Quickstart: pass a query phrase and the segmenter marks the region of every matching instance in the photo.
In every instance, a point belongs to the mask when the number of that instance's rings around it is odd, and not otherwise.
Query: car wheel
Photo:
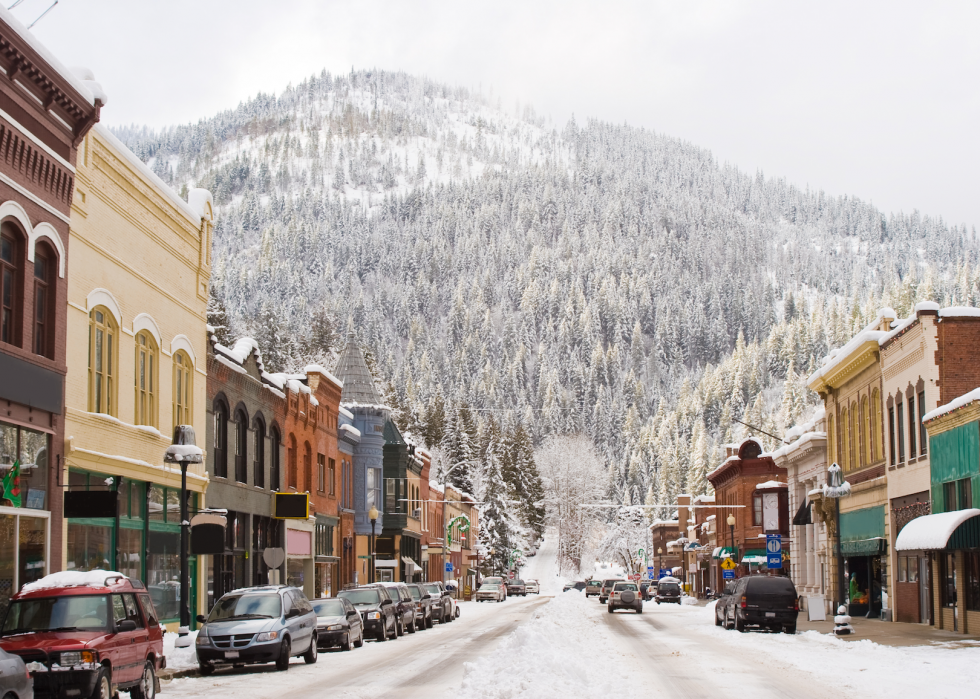
[[[643,610],[642,605],[637,605],[636,610],[637,614],[642,614],[643,612]]]
[[[786,634],[795,634],[796,632],[796,624],[792,624],[794,625],[787,625],[783,627],[783,632]]]
[[[394,618],[392,625],[390,638],[395,641],[398,637],[398,620]]]
[[[746,629],[744,621],[738,617],[736,612],[734,622],[735,630],[741,633],[745,633]]]
[[[455,610],[454,618],[456,619],[460,618],[461,612],[458,606],[457,606]]]
[[[413,620],[411,624],[407,627],[408,633],[412,634],[416,633],[417,629],[417,623],[414,617],[413,616]]]
[[[396,638],[404,635],[405,631],[405,625],[400,621],[396,620],[395,629],[395,634]]]
[[[359,633],[357,641],[355,642],[355,646],[359,648],[364,646],[364,641],[363,628]]]
[[[717,627],[722,625],[721,619],[719,618],[717,609],[716,608],[714,616],[715,626]]]
[[[208,663],[199,663],[199,673],[203,676],[209,676],[215,673],[215,665]]]
[[[131,688],[130,693],[131,699],[154,699],[156,695],[156,681],[153,663],[148,661],[145,664],[143,674],[138,685]]]
[[[291,647],[289,639],[284,639],[281,646],[279,658],[276,661],[275,666],[278,671],[285,671],[288,669],[291,655]]]
[[[344,637],[343,642],[342,640],[341,646],[342,650],[346,651],[350,651],[352,648],[352,644],[351,639],[349,631]]]
[[[102,668],[98,673],[94,690],[90,699],[112,699],[112,692],[110,671],[106,668]]]
[[[611,605],[607,605],[607,610],[609,614],[610,614],[614,613],[614,609]]]
[[[305,663],[311,665],[317,663],[318,653],[318,645],[317,636],[314,632],[312,636],[310,646],[303,656]]]
[[[427,618],[426,616],[425,623],[425,627],[426,629],[430,629],[433,627],[434,623],[432,614],[430,613]]]

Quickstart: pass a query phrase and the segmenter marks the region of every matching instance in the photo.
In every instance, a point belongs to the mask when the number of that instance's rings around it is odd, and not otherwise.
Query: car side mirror
[[[205,616],[199,613],[196,617],[196,621],[202,624],[206,623],[207,620]]]
[[[422,596],[421,600],[431,599],[431,595],[427,594],[426,594]]]
[[[117,623],[116,627],[117,633],[127,632],[131,632],[136,630],[137,626],[136,622],[130,619],[126,619]]]
[[[386,599],[381,602],[381,606],[386,606],[392,604],[392,600],[390,599]]]

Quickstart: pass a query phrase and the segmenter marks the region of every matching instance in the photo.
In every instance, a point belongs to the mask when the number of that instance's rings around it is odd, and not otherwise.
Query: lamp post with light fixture
[[[189,598],[189,526],[187,480],[187,465],[191,463],[203,463],[203,451],[195,445],[195,432],[192,425],[179,425],[175,427],[171,446],[165,452],[164,463],[179,464],[181,471],[180,519],[180,584],[179,635],[186,636],[189,632],[190,619]]]
[[[368,514],[371,524],[371,567],[370,582],[374,584],[376,575],[376,523],[379,516],[379,512],[375,506],[372,506],[369,511]]]

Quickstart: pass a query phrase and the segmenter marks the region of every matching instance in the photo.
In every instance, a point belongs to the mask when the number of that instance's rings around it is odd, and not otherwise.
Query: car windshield
[[[479,590],[496,591],[499,587],[499,585],[495,583],[485,583],[480,586]]]
[[[212,622],[236,619],[261,618],[278,618],[281,614],[282,605],[278,594],[238,594],[223,596],[213,607],[208,618],[208,622]]]
[[[485,578],[485,583],[489,583],[499,584],[504,580],[500,577],[489,577]]]
[[[15,601],[10,604],[0,634],[0,636],[31,632],[50,631],[100,630],[108,628],[108,604],[106,595],[92,595],[39,598]]]
[[[320,599],[310,600],[317,617],[345,616],[346,612],[343,602],[338,599]]]
[[[515,580],[511,581],[511,584],[514,585],[524,585],[524,581],[517,579],[519,580]]]
[[[658,588],[661,592],[679,592],[679,587],[677,583],[661,583]]]
[[[423,594],[421,590],[418,586],[412,585],[413,586],[408,586],[408,590],[413,599],[417,601],[421,599]]]
[[[433,595],[439,596],[441,595],[441,591],[438,585],[434,584],[429,585],[424,586],[428,592]]]
[[[346,599],[355,605],[371,605],[380,603],[380,591],[369,589],[364,590],[350,590],[342,591],[339,596]]]

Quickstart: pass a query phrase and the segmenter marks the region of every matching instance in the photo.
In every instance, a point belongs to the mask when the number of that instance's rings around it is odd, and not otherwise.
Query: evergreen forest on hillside
[[[553,126],[526,107],[507,110],[494,98],[400,73],[359,71],[344,75],[321,73],[276,95],[262,94],[214,117],[157,131],[134,126],[114,131],[177,192],[196,186],[212,190],[219,212],[214,250],[212,311],[228,336],[255,336],[270,370],[294,370],[315,361],[330,367],[349,328],[361,339],[386,401],[396,409],[399,423],[453,463],[479,457],[488,471],[533,469],[533,449],[551,436],[585,434],[608,472],[607,499],[628,505],[672,502],[678,492],[706,493],[705,474],[722,460],[722,444],[751,434],[737,419],[778,435],[807,416],[817,398],[806,389],[806,377],[830,349],[844,343],[885,305],[906,316],[918,299],[973,306],[980,300],[980,249],[975,232],[920,213],[886,213],[852,196],[832,196],[718,162],[707,149],[649,130],[589,120]],[[486,490],[482,472],[459,470],[464,485]],[[540,483],[531,478],[522,486],[539,503]],[[767,449],[776,441],[758,434]]]

